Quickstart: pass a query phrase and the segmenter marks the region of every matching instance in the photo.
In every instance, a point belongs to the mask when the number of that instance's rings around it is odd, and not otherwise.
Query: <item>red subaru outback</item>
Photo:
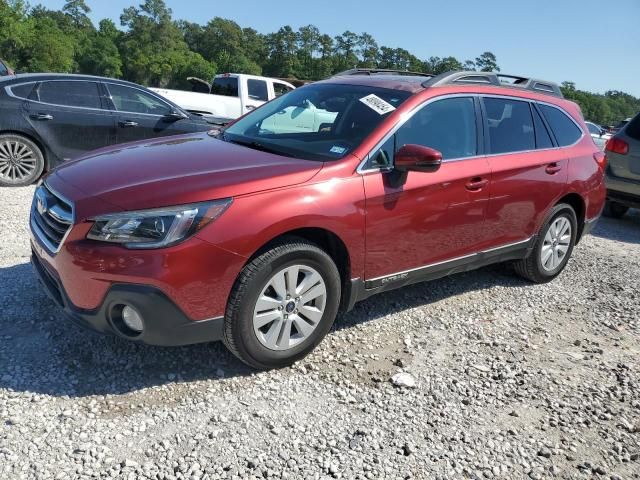
[[[378,71],[352,71],[293,91],[244,116],[220,133],[191,134],[107,148],[53,170],[36,190],[31,215],[33,266],[53,299],[76,321],[98,331],[153,345],[181,345],[221,339],[244,362],[259,369],[288,365],[310,352],[330,330],[338,311],[379,292],[497,262],[512,261],[518,273],[533,282],[549,282],[564,269],[576,243],[591,229],[603,209],[606,192],[603,180],[606,158],[593,143],[577,105],[563,99],[557,86],[548,82],[486,73],[456,72],[435,76],[403,75]]]

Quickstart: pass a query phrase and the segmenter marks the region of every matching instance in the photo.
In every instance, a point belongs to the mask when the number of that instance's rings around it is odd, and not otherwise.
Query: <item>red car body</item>
[[[570,101],[526,90],[480,85],[457,85],[426,88],[391,77],[373,76],[356,78],[338,77],[328,82],[381,86],[410,92],[411,96],[344,158],[328,163],[289,158],[224,142],[202,133],[135,143],[98,151],[83,159],[64,164],[44,179],[49,190],[73,205],[74,223],[57,252],[50,252],[34,233],[32,243],[37,269],[66,310],[99,331],[114,331],[107,320],[94,321],[95,315],[108,305],[110,291],[124,285],[139,285],[165,296],[186,318],[180,325],[195,325],[223,317],[234,282],[250,258],[276,238],[294,232],[332,249],[346,278],[342,301],[344,309],[375,292],[412,282],[411,270],[453,262],[440,276],[494,261],[493,252],[499,252],[501,261],[519,257],[537,233],[550,209],[561,201],[575,208],[581,236],[591,227],[602,211],[606,194],[604,183],[604,160],[591,139],[578,107]],[[362,172],[359,167],[370,152],[409,111],[435,98],[461,95],[505,96],[554,105],[566,112],[584,132],[580,140],[571,146],[500,155],[483,155],[448,163],[432,173],[409,172],[405,183],[391,186],[380,172]],[[96,215],[193,203],[218,198],[234,198],[229,208],[213,223],[177,245],[162,249],[134,250],[86,239]],[[149,334],[140,339],[146,343],[180,344],[219,339],[219,334],[200,334],[195,327],[190,335]],[[465,257],[479,256],[473,264],[464,263]]]

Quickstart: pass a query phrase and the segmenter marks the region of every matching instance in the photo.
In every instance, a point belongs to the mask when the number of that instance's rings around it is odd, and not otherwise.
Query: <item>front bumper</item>
[[[89,310],[76,307],[70,300],[58,278],[44,266],[37,254],[33,251],[31,259],[35,271],[50,298],[75,322],[97,332],[116,335],[126,339],[151,345],[176,346],[221,340],[223,335],[224,321],[223,317],[197,321],[190,320],[163,292],[152,286],[132,284],[115,284],[110,287],[102,302],[97,308]],[[119,325],[115,314],[118,305],[128,305],[134,307],[141,315],[144,321],[144,329],[139,335],[129,334]]]

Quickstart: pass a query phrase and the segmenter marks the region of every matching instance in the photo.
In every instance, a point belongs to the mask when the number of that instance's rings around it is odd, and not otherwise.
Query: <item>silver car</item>
[[[607,142],[612,136],[601,126],[593,122],[585,121],[594,142],[600,149],[604,150],[605,146]]]
[[[606,144],[606,151],[608,159],[608,164],[606,176],[607,192],[607,201],[604,212],[605,215],[617,218],[621,217],[631,208],[640,208],[640,112],[618,131]]]

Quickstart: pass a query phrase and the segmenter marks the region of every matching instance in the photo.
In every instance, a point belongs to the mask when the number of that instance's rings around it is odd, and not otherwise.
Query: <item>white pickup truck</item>
[[[235,119],[263,104],[296,88],[285,81],[264,77],[241,74],[222,74],[215,76],[211,85],[204,81],[193,77],[188,79],[192,85],[192,91],[187,91],[155,88],[151,89],[188,111],[194,113],[223,120],[230,120]]]

